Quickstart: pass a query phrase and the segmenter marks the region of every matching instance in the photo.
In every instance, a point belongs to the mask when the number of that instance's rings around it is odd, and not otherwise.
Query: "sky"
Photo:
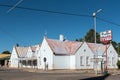
[[[32,45],[41,44],[45,33],[47,33],[47,37],[53,39],[59,39],[59,35],[62,34],[64,35],[67,40],[74,40],[77,38],[83,38],[85,35],[91,28],[94,29],[94,24],[93,17],[82,16],[72,15],[68,15],[55,13],[40,11],[31,10],[21,9],[15,8],[8,12],[8,11],[11,7],[0,6],[0,53],[6,50],[12,51],[13,46],[15,46],[17,42],[20,46],[30,46]],[[45,10],[49,11],[66,13],[75,14],[92,16],[94,12],[97,12],[97,10],[102,9],[102,11],[96,14],[96,16],[105,20],[107,20],[114,23],[119,24],[120,18],[120,4],[120,0],[22,0],[20,1],[22,2],[16,6],[20,6],[35,9]],[[102,21],[104,20],[97,19],[96,25],[96,29],[98,33],[108,30],[112,30],[113,34],[113,41],[120,42],[119,33],[120,25],[115,25],[108,22]],[[0,4],[12,5],[13,6],[21,0],[1,0],[0,0]]]

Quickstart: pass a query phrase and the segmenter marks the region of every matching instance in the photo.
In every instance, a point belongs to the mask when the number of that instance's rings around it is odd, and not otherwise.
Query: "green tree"
[[[94,43],[95,41],[95,36],[94,38],[95,34],[93,33],[95,33],[94,29],[90,29],[86,34],[84,38],[76,39],[76,41],[82,41],[86,40],[84,41]],[[115,41],[111,41],[111,43],[119,55],[120,55],[120,43],[118,43]],[[99,33],[96,32],[96,42],[98,43],[102,43],[100,40],[100,36]],[[103,44],[104,44],[105,43],[103,43]],[[108,44],[109,44],[109,43],[108,42]]]
[[[120,69],[120,63],[119,59],[117,63],[118,69]]]
[[[117,46],[116,50],[119,55],[120,55],[120,43],[118,43]]]
[[[117,46],[118,44],[114,41],[112,41],[113,48],[114,47],[117,51]]]
[[[86,34],[83,40],[82,38],[78,40],[77,38],[76,41],[84,41],[85,39],[86,42],[90,42],[94,43],[95,41],[95,33],[94,29],[90,29]],[[96,42],[99,43],[100,43],[100,37],[99,33],[96,32]]]
[[[79,39],[74,40],[76,41],[80,41],[81,42],[85,40],[81,38]]]
[[[85,36],[85,38],[86,42],[90,42],[94,43],[95,41],[95,33],[94,29],[90,29]],[[99,33],[96,32],[96,42],[99,43],[100,43],[100,37]]]
[[[12,54],[8,51],[3,51],[2,54]]]
[[[79,39],[74,40],[77,41],[79,41]]]

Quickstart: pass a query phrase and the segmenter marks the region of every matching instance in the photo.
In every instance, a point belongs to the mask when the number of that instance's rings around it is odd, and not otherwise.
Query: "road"
[[[49,73],[45,72],[43,73],[29,72],[15,69],[3,70],[5,69],[0,69],[0,80],[120,80],[120,75],[113,75],[99,76],[95,76],[94,74],[82,73],[56,73],[52,72],[54,73]]]

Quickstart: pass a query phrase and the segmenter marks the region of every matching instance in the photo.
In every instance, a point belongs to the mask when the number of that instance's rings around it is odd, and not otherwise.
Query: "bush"
[[[119,59],[117,63],[118,69],[120,69],[120,63]]]

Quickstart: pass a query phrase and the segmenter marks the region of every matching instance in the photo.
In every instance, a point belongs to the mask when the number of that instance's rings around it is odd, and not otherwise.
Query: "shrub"
[[[117,63],[118,69],[120,69],[120,63],[119,59]]]

